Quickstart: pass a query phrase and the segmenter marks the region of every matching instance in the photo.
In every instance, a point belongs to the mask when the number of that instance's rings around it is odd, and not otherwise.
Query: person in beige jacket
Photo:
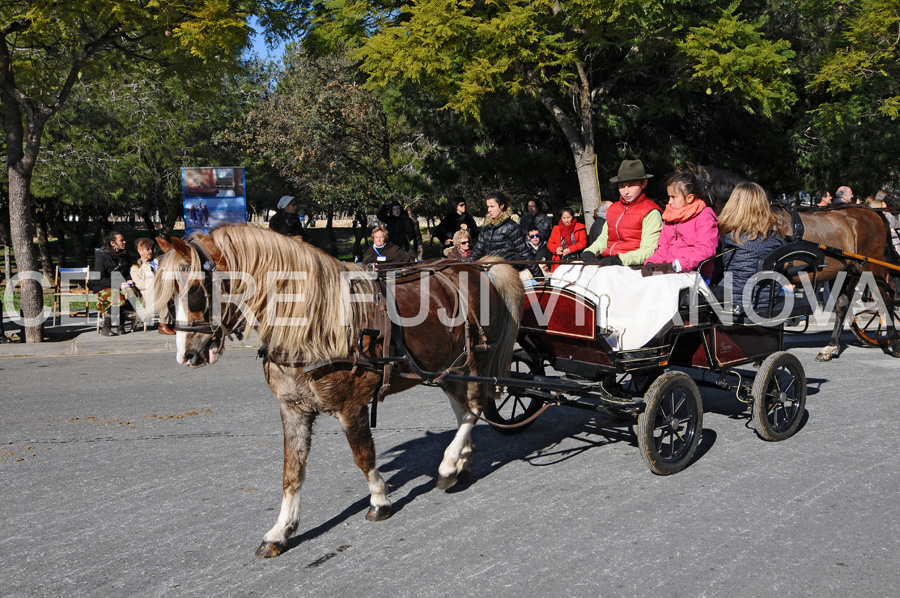
[[[150,288],[158,265],[152,254],[153,250],[153,241],[148,238],[141,238],[136,241],[136,247],[140,257],[139,261],[131,267],[130,273],[135,287],[145,295]],[[171,326],[174,320],[171,306],[165,312],[159,314],[159,320],[158,333],[165,335],[174,335],[175,333]]]

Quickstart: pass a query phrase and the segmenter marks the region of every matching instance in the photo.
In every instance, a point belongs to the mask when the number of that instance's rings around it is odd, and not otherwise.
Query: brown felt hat
[[[610,179],[610,182],[615,183],[639,180],[645,180],[653,177],[654,175],[646,173],[643,163],[639,160],[624,160],[620,165],[617,176]]]

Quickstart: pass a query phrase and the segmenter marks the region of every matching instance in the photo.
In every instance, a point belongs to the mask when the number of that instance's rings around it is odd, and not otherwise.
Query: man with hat
[[[644,192],[648,181],[654,175],[646,173],[644,166],[640,160],[625,160],[621,164],[616,177],[611,178],[610,182],[617,184],[620,198],[607,209],[606,222],[598,238],[582,253],[582,259],[588,262],[595,258],[601,265],[641,265],[656,251],[663,224],[660,209],[656,203],[647,197]]]
[[[287,236],[295,237],[302,237],[302,223],[297,213],[298,209],[293,196],[282,196],[277,203],[278,211],[270,220],[269,225],[269,229]]]

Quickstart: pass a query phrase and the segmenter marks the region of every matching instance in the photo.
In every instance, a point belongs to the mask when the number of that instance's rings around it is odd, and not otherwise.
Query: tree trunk
[[[41,260],[41,265],[44,276],[50,281],[54,281],[55,271],[52,256],[50,252],[49,239],[49,231],[47,221],[42,207],[38,207],[35,211],[35,223],[36,233]]]
[[[34,275],[39,275],[35,258],[33,254],[33,224],[28,195],[29,179],[32,172],[22,173],[15,163],[9,163],[8,171],[9,181],[9,202],[11,235],[16,261],[17,273],[20,277],[20,303],[21,311],[25,319],[22,323],[25,334],[25,341],[29,343],[42,341],[42,329],[43,291],[40,282],[34,279]]]
[[[551,93],[537,80],[535,86],[538,98],[551,114],[570,146],[575,162],[582,202],[585,225],[589,229],[593,222],[593,212],[600,204],[600,191],[595,169],[594,110],[589,79],[580,63],[575,65],[579,83],[576,88],[577,100],[575,108],[578,122],[574,122]]]
[[[339,257],[337,242],[337,236],[333,226],[334,214],[334,208],[330,205],[327,210],[327,215],[326,230],[330,245],[330,252],[335,258]]]

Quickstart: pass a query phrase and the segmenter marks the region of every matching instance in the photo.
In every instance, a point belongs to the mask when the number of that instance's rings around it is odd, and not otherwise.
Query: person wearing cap
[[[582,260],[588,262],[595,260],[604,265],[641,266],[657,249],[659,239],[663,226],[661,210],[657,204],[646,196],[645,191],[648,181],[653,175],[646,172],[643,163],[639,160],[625,160],[621,164],[616,177],[611,178],[610,182],[617,184],[620,198],[609,207],[606,214],[606,222],[598,238],[582,253]]]
[[[298,237],[302,238],[302,223],[297,213],[298,209],[293,196],[282,196],[277,203],[278,211],[270,220],[269,225],[269,229],[281,234],[292,237]]]

